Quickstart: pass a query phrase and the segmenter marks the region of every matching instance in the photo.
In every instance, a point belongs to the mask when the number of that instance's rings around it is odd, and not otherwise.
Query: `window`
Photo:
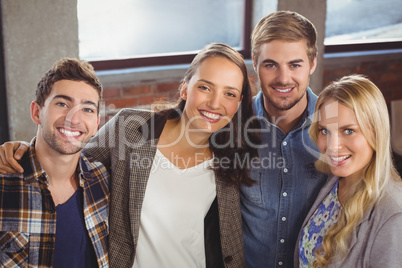
[[[341,52],[347,50],[372,50],[398,48],[402,48],[402,18],[401,14],[402,6],[402,0],[327,0],[326,34],[325,38],[326,52]]]
[[[251,1],[239,0],[203,0],[198,1],[178,0],[116,0],[112,3],[107,0],[78,0],[79,40],[80,58],[91,61],[96,69],[117,68],[178,63],[189,63],[197,52],[207,44],[213,42],[222,42],[234,47],[245,55],[249,52],[249,41],[251,18]]]

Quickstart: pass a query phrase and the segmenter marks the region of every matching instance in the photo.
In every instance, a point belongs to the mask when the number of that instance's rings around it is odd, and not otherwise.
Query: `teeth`
[[[334,161],[339,162],[345,160],[351,156],[336,157],[334,157],[330,156],[330,158]]]
[[[217,114],[204,111],[200,111],[202,112],[200,113],[206,117],[213,119],[215,119],[215,120],[220,118],[220,114]]]
[[[66,136],[70,137],[79,136],[80,134],[80,132],[78,131],[69,131],[65,129],[61,128],[58,130]]]
[[[293,88],[284,89],[280,89],[276,88],[274,89],[279,92],[284,93],[290,92]]]

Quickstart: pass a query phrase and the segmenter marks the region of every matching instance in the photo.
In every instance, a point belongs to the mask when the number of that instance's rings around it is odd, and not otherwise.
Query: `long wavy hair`
[[[325,267],[336,257],[345,258],[348,248],[348,244],[352,232],[362,220],[365,213],[368,212],[381,197],[385,186],[390,179],[401,180],[393,164],[390,141],[390,126],[387,105],[381,92],[375,84],[365,77],[361,75],[350,75],[342,78],[327,86],[320,94],[315,109],[315,118],[310,128],[309,133],[313,140],[317,143],[319,131],[318,125],[319,117],[318,112],[324,103],[330,100],[335,100],[354,111],[361,130],[374,152],[371,160],[364,169],[362,177],[347,193],[347,201],[343,206],[337,223],[329,229],[323,240],[322,246],[315,252],[316,260],[313,267]],[[316,169],[330,174],[329,166],[322,156],[316,163]]]
[[[256,130],[260,127],[258,121],[254,115],[252,104],[252,96],[247,67],[241,54],[229,46],[221,43],[211,43],[205,47],[196,55],[185,74],[180,84],[179,93],[184,82],[189,83],[189,82],[203,61],[209,58],[216,57],[222,57],[228,59],[239,67],[243,75],[242,96],[242,100],[239,108],[230,122],[226,126],[212,134],[209,140],[209,146],[214,156],[214,164],[213,169],[217,178],[237,186],[244,184],[249,186],[253,184],[249,171],[252,161],[258,157],[257,146],[260,141]],[[181,117],[187,102],[180,97],[178,101],[173,107],[160,111],[169,119],[173,119]]]

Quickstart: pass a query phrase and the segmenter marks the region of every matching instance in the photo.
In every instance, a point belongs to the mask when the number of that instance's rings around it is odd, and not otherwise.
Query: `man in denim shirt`
[[[246,259],[247,267],[293,267],[293,254],[298,233],[304,219],[322,186],[326,180],[326,176],[315,170],[314,164],[319,154],[318,148],[310,139],[308,133],[317,97],[308,86],[310,75],[315,71],[317,58],[316,31],[312,23],[297,13],[285,11],[278,11],[263,18],[256,26],[252,34],[252,48],[253,66],[258,76],[261,90],[254,100],[255,111],[261,122],[261,131],[260,164],[253,166],[251,174],[256,183],[253,187],[241,186],[241,194],[243,227]]]

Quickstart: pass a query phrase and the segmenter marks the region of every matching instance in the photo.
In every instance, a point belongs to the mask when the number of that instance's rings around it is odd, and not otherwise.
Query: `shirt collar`
[[[49,185],[49,179],[45,171],[37,158],[35,149],[36,137],[34,137],[31,141],[27,152],[25,153],[20,162],[24,170],[23,174],[20,175],[21,178],[23,176],[24,184],[28,184],[32,183],[37,180],[42,181]],[[88,158],[81,154],[77,168],[79,175],[81,185],[81,179],[88,180],[92,180],[94,177],[91,171],[92,169],[89,162]]]
[[[307,102],[307,107],[303,113],[302,118],[301,116],[300,124],[297,125],[296,128],[305,127],[311,124],[313,119],[315,107],[315,105],[317,101],[317,97],[309,87],[308,87],[306,91],[308,103]],[[260,117],[263,117],[269,120],[268,115],[265,110],[264,105],[264,103],[262,91],[259,91],[259,92],[254,98],[253,104],[256,115]]]

